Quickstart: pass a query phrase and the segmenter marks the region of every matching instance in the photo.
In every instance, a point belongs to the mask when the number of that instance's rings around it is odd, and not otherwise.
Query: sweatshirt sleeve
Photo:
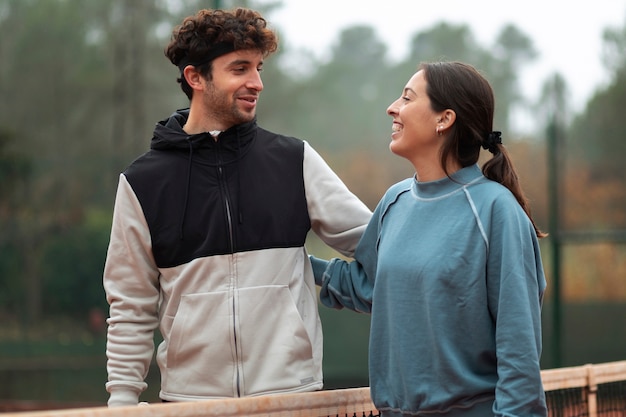
[[[329,260],[321,278],[322,282],[320,293],[320,301],[327,307],[338,309],[347,308],[354,311],[362,313],[371,313],[372,304],[373,282],[369,278],[362,265],[357,261],[348,262],[337,258]],[[312,257],[311,261],[316,269],[316,265],[320,266],[322,261]]]
[[[371,216],[371,212],[364,203],[359,200],[345,185],[320,156],[305,140],[304,145],[304,153],[303,170],[306,195],[312,230],[328,245],[343,255],[352,257],[361,236]]]
[[[106,352],[108,379],[105,387],[110,394],[108,406],[136,405],[140,394],[147,386],[145,380],[154,351],[154,331],[158,325],[159,273],[152,256],[150,234],[140,205],[126,177],[122,174],[119,180],[114,209],[111,234],[103,276],[103,285],[110,308],[108,323]]]
[[[360,240],[355,252],[354,260],[350,262],[336,258],[329,261],[324,261],[311,257],[316,283],[321,286],[320,295],[320,301],[327,307],[339,309],[344,307],[360,313],[371,313],[373,293],[378,261],[378,246],[383,206],[381,202],[374,212]]]
[[[497,416],[547,416],[544,392],[540,374],[541,338],[541,304],[546,285],[542,264],[539,245],[532,225],[526,215],[516,202],[506,204],[502,201],[496,201],[492,215],[487,272],[488,298],[489,308],[495,322],[495,334],[498,378],[494,408]]]

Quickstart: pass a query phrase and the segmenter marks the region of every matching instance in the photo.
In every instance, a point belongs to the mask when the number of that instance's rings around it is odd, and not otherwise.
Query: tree
[[[603,55],[603,63],[607,69],[618,77],[626,70],[626,19],[623,28],[605,28],[603,35],[604,44]]]
[[[480,47],[476,42],[470,28],[466,24],[458,25],[450,24],[446,22],[440,22],[429,29],[415,34],[411,41],[408,59],[412,65],[417,65],[419,61],[446,60],[456,60],[470,63],[474,63],[481,60],[475,54],[479,51],[481,56],[483,53]]]
[[[607,29],[604,33],[604,42],[605,50],[604,61],[610,74],[610,83],[604,88],[596,92],[591,98],[582,114],[576,117],[569,132],[571,140],[571,148],[574,157],[590,165],[593,179],[599,182],[615,179],[623,180],[626,176],[626,168],[623,163],[623,157],[626,153],[626,121],[623,116],[623,110],[626,106],[626,38],[626,23],[623,29]],[[621,199],[623,207],[626,201]]]
[[[385,113],[388,92],[387,83],[386,47],[370,26],[355,26],[346,29],[341,33],[328,62],[321,64],[312,75],[291,85],[283,103],[290,109],[282,108],[280,113],[292,121],[294,135],[310,140],[315,146],[334,151],[346,148],[358,143],[360,147],[367,147],[377,143],[390,124]]]
[[[75,2],[9,1],[0,4],[4,19],[0,22],[2,30],[12,36],[2,40],[2,68],[0,82],[3,95],[0,123],[19,134],[21,151],[32,164],[31,174],[24,183],[12,217],[13,225],[11,243],[18,256],[19,267],[26,292],[20,307],[25,305],[29,319],[37,319],[41,312],[40,258],[42,242],[58,228],[68,224],[77,212],[68,208],[71,200],[77,197],[81,186],[72,173],[76,162],[73,157],[82,146],[81,142],[74,142],[70,126],[75,126],[77,114],[70,117],[68,112],[77,97],[85,93],[80,82],[87,81],[81,75],[82,63],[94,56],[74,31],[86,28],[74,25],[81,19],[81,13],[88,4]]]
[[[496,117],[494,124],[510,130],[511,124],[511,115],[516,108],[527,106],[518,82],[519,76],[524,66],[530,63],[537,57],[537,53],[530,38],[513,25],[509,24],[501,30],[492,49],[492,59],[486,60],[490,65],[484,67],[495,91],[496,99]]]
[[[16,241],[18,224],[17,219],[19,215],[18,211],[20,198],[32,169],[30,161],[15,148],[16,135],[6,130],[0,130],[0,260],[0,311],[3,309],[15,311],[25,299],[23,289],[15,278],[20,275],[20,266],[19,261],[22,255],[19,251],[19,245]]]
[[[155,10],[146,5],[130,20],[120,19],[138,6],[134,2],[109,4],[94,0],[0,0],[0,30],[11,35],[0,39],[0,91],[4,99],[0,102],[0,125],[18,133],[20,150],[30,165],[30,174],[22,183],[11,216],[12,228],[3,230],[10,242],[7,253],[13,251],[21,256],[15,257],[26,300],[18,305],[29,319],[36,320],[42,313],[42,261],[47,240],[56,238],[82,222],[87,208],[92,204],[106,203],[109,208],[113,199],[113,186],[116,175],[102,175],[112,171],[111,159],[117,152],[130,153],[119,145],[133,142],[134,136],[143,136],[146,144],[153,125],[147,126],[141,115],[149,100],[144,93],[133,97],[134,87],[145,85],[143,68],[152,68],[145,60],[134,66],[132,71],[124,73],[131,89],[125,109],[146,133],[126,132],[122,121],[112,125],[114,110],[114,73],[125,66],[125,60],[114,60],[115,43],[109,38],[117,35],[123,38],[130,51],[127,56],[135,56],[138,50],[154,44],[155,28],[161,22]],[[120,140],[113,147],[109,140],[115,132]],[[137,31],[131,34],[122,30],[129,27]]]

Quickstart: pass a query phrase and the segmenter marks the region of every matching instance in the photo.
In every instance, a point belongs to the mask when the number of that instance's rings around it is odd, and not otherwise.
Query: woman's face
[[[387,112],[393,119],[390,149],[393,153],[413,161],[418,157],[437,155],[442,141],[437,134],[437,125],[441,115],[432,111],[430,100],[426,93],[426,80],[422,69],[413,75],[404,88],[401,96],[388,107]],[[433,151],[438,152],[433,155]]]

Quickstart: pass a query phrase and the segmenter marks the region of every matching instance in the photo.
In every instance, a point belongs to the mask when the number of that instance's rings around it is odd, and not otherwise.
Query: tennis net
[[[550,417],[626,417],[626,361],[621,361],[602,364],[588,365],[578,367],[562,368],[542,371],[542,378]]]
[[[371,401],[368,387],[331,390],[306,393],[232,399],[225,399],[185,403],[170,403],[114,408],[99,407],[63,410],[57,410],[2,414],[2,417],[195,417],[377,417],[381,416]],[[626,417],[626,361],[548,370],[541,371],[550,417]]]

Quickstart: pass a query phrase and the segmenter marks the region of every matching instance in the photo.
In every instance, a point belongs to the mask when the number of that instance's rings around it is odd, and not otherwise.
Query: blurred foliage
[[[86,318],[94,311],[106,310],[101,280],[119,171],[148,148],[154,123],[188,104],[176,81],[178,73],[162,54],[173,27],[198,8],[212,5],[200,0],[111,1],[89,0],[0,0],[0,29],[11,36],[0,36],[0,275],[0,316],[31,325],[43,316],[62,314]],[[420,61],[443,58],[466,61],[478,67],[495,87],[497,107],[495,128],[502,130],[541,228],[547,225],[545,128],[551,117],[559,118],[565,132],[562,151],[565,163],[563,224],[568,228],[613,229],[626,227],[625,155],[626,119],[622,114],[626,104],[626,28],[607,28],[605,35],[605,63],[610,75],[607,84],[592,97],[583,113],[569,116],[566,84],[558,74],[546,81],[546,98],[531,104],[517,82],[524,70],[538,56],[531,39],[512,24],[504,25],[491,45],[479,45],[468,26],[442,22],[429,28],[419,28],[412,39],[407,57],[397,63],[389,59],[387,47],[370,26],[357,25],[341,31],[328,59],[320,62],[305,52],[283,48],[266,62],[263,75],[265,87],[259,106],[259,122],[263,127],[310,141],[348,185],[372,209],[390,184],[412,174],[410,164],[387,151],[391,124],[385,108],[398,96]],[[623,264],[623,254],[612,246],[599,248],[598,261],[568,252],[567,280],[576,282],[580,262],[594,269],[606,288],[594,296],[626,300],[622,269],[614,267],[615,262]],[[537,125],[534,132],[515,132],[511,126],[511,115],[519,108],[531,106]],[[221,1],[221,7],[247,5],[261,10],[271,23],[271,11],[281,5],[248,1]]]
[[[41,262],[47,267],[42,270],[43,293],[54,296],[43,298],[43,307],[46,312],[57,315],[64,314],[79,316],[95,308],[106,310],[107,306],[102,285],[94,285],[95,277],[98,277],[97,273],[103,269],[110,230],[110,212],[89,210],[85,215],[84,221],[80,224],[54,236],[46,242]]]

